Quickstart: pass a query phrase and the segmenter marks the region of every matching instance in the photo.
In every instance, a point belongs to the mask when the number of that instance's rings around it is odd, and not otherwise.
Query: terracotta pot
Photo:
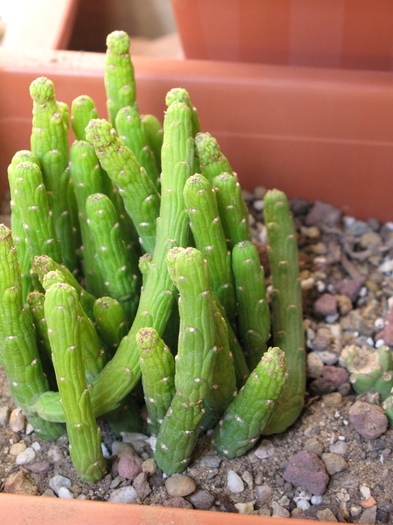
[[[342,68],[357,68],[381,70],[391,70],[393,65],[393,3],[388,0],[186,0],[171,0],[178,29],[186,57],[189,58],[279,64]]]
[[[243,187],[251,190],[257,185],[280,188],[292,197],[330,202],[347,214],[363,219],[375,217],[383,221],[393,220],[391,200],[393,167],[393,72],[340,70],[189,60],[180,60],[134,56],[137,79],[138,97],[141,112],[163,116],[165,94],[172,87],[181,86],[187,88],[199,112],[203,128],[215,136],[237,172]],[[100,114],[106,116],[104,84],[104,54],[66,51],[7,51],[0,49],[0,87],[2,106],[0,118],[1,169],[0,192],[7,186],[6,167],[17,149],[28,148],[31,129],[31,102],[28,87],[34,78],[43,73],[55,82],[58,99],[70,103],[74,97],[84,93],[94,97]]]
[[[141,111],[163,116],[165,94],[171,87],[182,86],[188,89],[199,112],[203,128],[215,135],[238,173],[243,187],[251,189],[258,185],[281,188],[290,196],[327,201],[360,218],[376,217],[382,220],[393,220],[391,204],[393,159],[393,137],[391,125],[393,118],[393,73],[328,70],[322,69],[147,58],[135,56],[133,60],[137,77],[138,98]],[[13,154],[19,149],[28,148],[31,128],[31,104],[28,85],[39,75],[46,75],[54,81],[58,100],[70,103],[74,97],[83,94],[92,96],[101,115],[106,115],[104,84],[104,54],[59,51],[5,51],[0,49],[0,88],[2,107],[0,119],[1,168],[0,193],[7,188],[6,168]],[[102,524],[106,523],[145,525],[170,523],[212,525],[222,518],[229,525],[290,525],[289,519],[231,514],[219,517],[213,512],[71,500],[0,493],[1,524],[5,525],[30,523],[39,525]],[[296,524],[305,525],[307,521],[297,520]]]
[[[2,13],[3,18],[5,17],[6,30],[1,45],[4,48],[16,48],[23,49],[27,48],[48,49],[66,49],[69,42],[77,11],[79,0],[56,0],[56,2],[49,2],[46,0],[35,0],[32,2],[29,0],[22,0],[15,4],[10,3]],[[24,16],[20,16],[22,11]]]

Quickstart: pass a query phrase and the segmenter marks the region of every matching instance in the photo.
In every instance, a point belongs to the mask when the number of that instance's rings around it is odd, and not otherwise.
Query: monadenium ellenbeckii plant
[[[97,481],[106,471],[96,419],[102,415],[118,429],[120,420],[157,437],[155,460],[165,474],[181,472],[191,460],[200,430],[214,429],[214,448],[228,457],[239,456],[251,448],[262,434],[283,431],[296,420],[302,409],[305,386],[304,339],[296,237],[286,195],[270,189],[265,198],[265,218],[269,240],[273,301],[270,305],[266,291],[266,278],[251,236],[248,212],[237,177],[213,136],[202,131],[198,114],[186,89],[174,87],[166,94],[163,123],[157,116],[140,114],[128,35],[118,30],[109,35],[105,76],[108,118],[99,117],[93,99],[83,94],[72,102],[70,113],[66,105],[56,101],[53,83],[42,76],[32,83],[33,115],[32,149],[16,153],[9,167],[13,234],[3,225],[0,231],[1,310],[0,323],[0,360],[6,371],[15,403],[22,408],[38,433],[54,439],[67,430],[70,444],[70,455],[81,479]],[[148,420],[140,420],[138,401],[142,387]],[[70,122],[76,139],[69,148],[67,138]]]

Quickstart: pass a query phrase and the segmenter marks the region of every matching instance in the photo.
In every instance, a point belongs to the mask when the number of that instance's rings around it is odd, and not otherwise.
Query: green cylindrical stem
[[[52,390],[57,390],[57,386],[52,361],[50,344],[48,334],[47,325],[45,317],[44,308],[45,294],[34,290],[27,295],[27,303],[35,328],[37,346],[44,373],[48,381],[49,387]]]
[[[222,152],[216,139],[208,133],[200,132],[195,136],[195,147],[196,155],[199,160],[201,172],[209,181],[212,185],[214,177],[219,175],[224,172],[233,173],[228,160]]]
[[[174,248],[168,252],[167,260],[170,275],[179,292],[180,327],[175,379],[176,394],[169,410],[169,414],[175,412],[179,422],[173,429],[173,417],[166,416],[161,425],[156,445],[155,458],[158,466],[168,475],[184,470],[190,459],[192,450],[197,438],[204,410],[204,402],[211,388],[216,357],[216,338],[213,311],[213,301],[210,285],[209,267],[201,252],[194,248]],[[189,427],[191,414],[191,420],[197,426]]]
[[[30,162],[22,162],[17,165],[13,171],[15,179],[13,185],[15,189],[14,198],[15,204],[19,209],[21,214],[25,233],[26,243],[32,262],[36,255],[40,255],[44,254],[49,256],[58,263],[62,262],[61,249],[55,230],[41,171],[37,164]]]
[[[68,131],[70,124],[70,114],[69,107],[67,103],[62,101],[57,101],[57,104],[62,117],[63,122]]]
[[[7,375],[11,395],[16,405],[22,409],[37,434],[45,438],[55,439],[64,433],[63,425],[49,423],[38,416],[36,404],[41,394],[48,390],[48,383],[45,377],[39,356],[34,327],[29,309],[24,308],[19,265],[16,250],[11,235],[11,231],[1,223],[0,231],[0,361]]]
[[[211,185],[205,177],[196,173],[187,180],[184,190],[184,197],[192,233],[197,247],[208,261],[210,270],[212,291],[219,299],[227,314],[229,320],[233,325],[236,315],[236,304],[233,277],[231,267],[231,255],[227,248],[225,236],[222,226],[215,196]]]
[[[71,111],[71,123],[74,135],[77,140],[86,140],[85,129],[91,119],[98,118],[98,112],[96,108],[95,104],[93,100],[90,96],[86,95],[81,95],[72,100]]]
[[[146,405],[148,416],[147,420],[149,433],[157,435],[162,421],[168,410],[175,392],[174,380],[175,370],[175,359],[171,352],[164,342],[153,328],[141,328],[137,334],[136,339],[140,354],[140,364],[142,375],[142,381]]]
[[[85,290],[79,283],[68,269],[64,265],[56,263],[55,261],[48,256],[44,255],[34,257],[33,271],[41,281],[45,275],[51,271],[59,270],[63,275],[66,282],[77,290],[80,302],[84,310],[90,319],[94,320],[93,309],[96,298]]]
[[[69,181],[68,160],[68,128],[63,119],[63,114],[56,101],[53,82],[44,77],[39,77],[30,84],[30,94],[33,101],[33,116],[31,140],[31,150],[39,159],[45,186],[48,193],[49,202],[56,234],[61,246],[62,260],[72,272],[77,269],[78,265],[73,227],[74,221],[69,212],[74,207],[67,201],[70,197],[68,190]]]
[[[25,232],[20,208],[16,203],[14,199],[15,189],[15,175],[14,171],[16,166],[20,163],[29,161],[39,165],[39,159],[29,150],[20,150],[14,155],[8,168],[8,180],[10,188],[11,225],[12,236],[18,255],[21,271],[22,293],[24,302],[28,294],[34,287],[30,273],[32,262],[29,251],[26,245]]]
[[[81,305],[78,297],[77,307],[78,321],[80,325],[80,335],[82,355],[86,375],[86,379],[90,382],[95,378],[102,369],[106,360],[105,351],[101,344],[92,321],[88,318]],[[47,291],[52,285],[67,284],[64,276],[58,269],[47,273],[42,280],[43,287]]]
[[[140,165],[144,167],[148,175],[152,181],[155,187],[159,188],[159,172],[154,155],[148,143],[145,132],[145,129],[142,124],[136,103],[134,106],[127,106],[119,110],[116,117],[115,124],[118,136],[122,139],[125,144],[135,155]]]
[[[229,249],[232,249],[234,245],[240,242],[251,240],[251,232],[249,222],[249,214],[247,206],[243,198],[241,188],[236,176],[233,174],[226,172],[213,178],[212,185],[215,192],[218,207],[224,232],[226,237]]]
[[[180,103],[173,103],[166,111],[164,123],[164,140],[162,160],[163,164],[161,183],[162,187],[161,214],[157,227],[157,240],[152,263],[149,268],[135,319],[128,335],[124,337],[115,354],[94,381],[90,391],[94,410],[97,417],[116,408],[121,400],[137,385],[141,376],[138,350],[135,338],[139,329],[148,326],[155,328],[159,334],[162,334],[172,313],[175,299],[175,288],[167,271],[166,257],[168,250],[174,246],[187,246],[190,236],[183,196],[184,183],[190,175],[193,159],[193,141],[191,133],[191,119],[188,107]],[[51,396],[51,417],[61,421],[64,417],[59,400]]]
[[[70,152],[70,171],[74,186],[75,195],[77,204],[82,243],[81,251],[82,255],[82,266],[85,282],[85,286],[88,291],[97,297],[104,294],[105,288],[102,276],[97,267],[95,256],[95,250],[91,232],[87,224],[86,207],[86,199],[92,194],[104,191],[101,176],[101,168],[93,146],[84,140],[78,140],[71,145]]]
[[[272,347],[266,352],[235,399],[228,408],[216,429],[213,437],[215,449],[221,454],[229,458],[237,457],[242,455],[252,448],[264,430],[268,421],[275,409],[275,405],[286,381],[286,369],[284,352],[277,347]]]
[[[213,428],[226,409],[237,394],[237,383],[233,357],[229,343],[227,323],[221,312],[221,307],[217,298],[213,298],[213,310],[216,339],[215,345],[216,349],[216,357],[211,388],[205,400],[206,411],[202,423],[203,429],[207,430]]]
[[[105,296],[97,299],[94,305],[94,317],[97,328],[102,338],[111,357],[113,356],[122,339],[126,336],[129,330],[130,326],[129,320],[125,316],[124,310],[120,303],[115,299],[109,296]]]
[[[269,190],[266,194],[264,200],[264,216],[268,237],[268,252],[272,277],[272,323],[274,344],[280,347],[285,353],[287,362],[288,378],[273,415],[265,432],[270,434],[284,431],[296,421],[304,406],[304,400],[306,377],[306,366],[304,332],[302,314],[302,303],[297,242],[294,224],[290,211],[288,199],[284,193],[278,190]]]
[[[238,314],[238,330],[239,336],[250,370],[253,370],[258,363],[267,348],[268,340],[270,336],[270,311],[266,296],[265,275],[260,263],[259,254],[254,244],[250,241],[244,241],[235,245],[232,252],[232,267],[235,280],[235,284]]]
[[[88,226],[91,232],[95,251],[96,263],[106,290],[106,294],[119,301],[123,308],[127,319],[131,322],[135,316],[138,304],[141,281],[137,257],[133,265],[123,241],[115,209],[109,197],[100,193],[96,193],[89,196],[86,200],[86,215]]]
[[[107,107],[109,120],[114,127],[117,113],[121,108],[134,105],[136,98],[136,88],[134,74],[134,69],[130,55],[130,40],[128,35],[123,31],[113,31],[107,36],[106,43],[107,47],[105,61],[105,86],[107,101]]]
[[[106,120],[100,119],[91,120],[86,130],[86,138],[94,147],[102,167],[108,174],[117,187],[124,201],[125,208],[132,220],[138,233],[142,247],[147,252],[154,252],[156,233],[156,220],[159,215],[160,203],[160,197],[156,188],[144,169],[140,165],[132,151],[117,136],[114,128]]]
[[[179,88],[173,88],[167,93],[165,102],[168,107],[171,104],[175,101],[185,103],[191,111],[192,123],[192,132],[194,137],[200,132],[201,128],[198,113],[196,107],[192,104],[189,93],[186,89],[178,87]]]
[[[91,404],[90,395],[85,376],[84,364],[82,356],[81,326],[78,319],[78,298],[75,289],[66,284],[59,283],[52,286],[46,291],[45,308],[45,316],[47,320],[49,336],[58,386],[65,417],[69,442],[69,449],[73,464],[82,480],[87,481],[97,481],[102,478],[106,471],[106,463],[102,453],[100,431],[96,423]]]
[[[157,167],[159,172],[161,171],[161,150],[163,142],[163,127],[161,122],[155,115],[149,114],[145,114],[141,116],[141,120],[145,133],[146,138],[152,152],[153,152],[156,162]]]
[[[186,89],[182,88],[173,88],[166,94],[166,103],[168,106],[175,101],[185,103],[191,112],[192,120],[192,134],[194,138],[199,132],[201,128],[198,113],[196,107],[192,104],[189,93]],[[199,158],[194,151],[193,173],[200,173],[200,167]]]
[[[246,360],[244,352],[232,327],[227,317],[225,310],[219,301],[217,297],[215,297],[216,304],[220,311],[222,316],[225,320],[227,325],[229,348],[233,356],[236,379],[238,390],[242,387],[250,374],[248,366]]]

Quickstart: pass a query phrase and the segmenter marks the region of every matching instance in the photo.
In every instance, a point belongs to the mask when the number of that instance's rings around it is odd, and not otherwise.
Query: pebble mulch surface
[[[366,222],[343,216],[337,209],[324,203],[293,200],[291,204],[298,230],[307,350],[308,393],[306,407],[296,424],[284,434],[261,439],[254,449],[241,458],[228,461],[214,453],[208,435],[200,438],[192,461],[184,474],[164,478],[152,458],[151,441],[142,434],[123,434],[121,440],[115,438],[102,422],[103,446],[110,468],[105,478],[97,484],[86,484],[77,479],[68,454],[66,437],[51,443],[38,439],[10,398],[5,374],[0,369],[0,491],[50,497],[73,498],[168,506],[293,518],[300,517],[318,521],[375,524],[393,524],[393,432],[376,396],[355,394],[344,361],[349,350],[357,352],[360,359],[366,359],[384,344],[393,349],[393,223],[381,224],[373,218]],[[254,240],[259,243],[262,261],[266,261],[265,248],[266,234],[262,219],[264,188],[257,188],[253,194],[245,194],[250,210]]]

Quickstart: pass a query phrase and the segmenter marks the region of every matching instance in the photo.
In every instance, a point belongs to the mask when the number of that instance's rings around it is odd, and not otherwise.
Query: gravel
[[[230,460],[218,456],[212,448],[210,435],[201,435],[189,466],[182,475],[164,477],[153,460],[154,442],[142,433],[123,433],[121,437],[114,435],[104,419],[99,419],[109,468],[106,476],[98,483],[84,483],[79,480],[70,461],[67,438],[63,437],[54,442],[44,441],[36,436],[20,411],[13,406],[4,372],[0,368],[0,491],[33,495],[152,505],[159,505],[270,516],[297,517],[323,521],[378,525],[393,523],[393,479],[391,475],[393,464],[393,429],[389,427],[379,399],[369,394],[357,395],[353,389],[351,367],[346,364],[349,355],[355,355],[358,360],[368,360],[383,343],[393,348],[393,223],[381,224],[374,219],[363,221],[344,216],[333,206],[320,202],[311,203],[294,199],[291,203],[298,231],[307,349],[308,392],[305,409],[296,423],[284,434],[264,437],[243,457]],[[245,194],[249,202],[254,239],[258,243],[266,241],[266,231],[261,220],[264,188],[258,188],[254,194]],[[261,261],[266,261],[266,249],[260,244]]]

